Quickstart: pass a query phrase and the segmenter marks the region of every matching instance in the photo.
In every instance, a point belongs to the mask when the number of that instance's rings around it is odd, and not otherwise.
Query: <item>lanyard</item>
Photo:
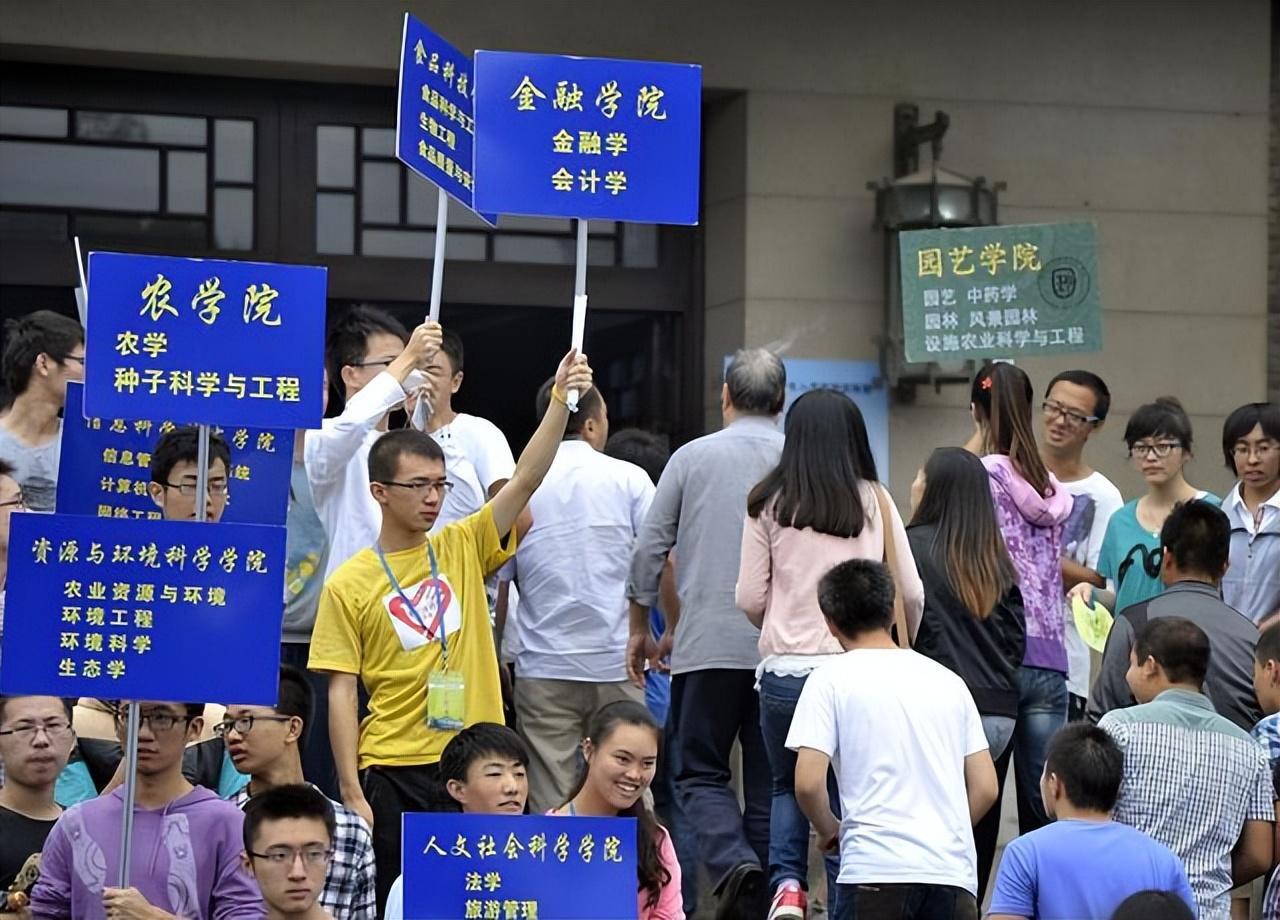
[[[448,650],[445,632],[443,596],[439,584],[439,573],[437,559],[429,539],[426,545],[432,583],[434,587],[436,602],[436,611],[431,630],[439,630],[442,659],[442,669],[447,669]],[[381,563],[390,583],[406,606],[412,618],[424,631],[427,627],[412,600],[408,597],[391,569],[379,544],[375,542],[373,548]]]

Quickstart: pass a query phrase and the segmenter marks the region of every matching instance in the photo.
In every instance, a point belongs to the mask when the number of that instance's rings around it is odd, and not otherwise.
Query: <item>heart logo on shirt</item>
[[[445,581],[428,579],[421,583],[411,598],[413,606],[417,611],[425,625],[420,625],[415,620],[412,613],[398,592],[389,599],[388,610],[395,619],[419,635],[432,639],[436,637],[432,628],[437,615],[437,599],[442,608],[447,611],[452,603],[452,591]]]

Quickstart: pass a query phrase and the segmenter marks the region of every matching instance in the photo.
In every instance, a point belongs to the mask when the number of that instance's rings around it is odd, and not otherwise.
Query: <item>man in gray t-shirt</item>
[[[63,409],[67,381],[83,379],[85,354],[83,328],[74,320],[48,310],[41,310],[7,323],[0,372],[12,401],[0,419],[0,457],[14,468],[14,477],[22,488],[27,508],[40,512],[53,512],[55,505]]]

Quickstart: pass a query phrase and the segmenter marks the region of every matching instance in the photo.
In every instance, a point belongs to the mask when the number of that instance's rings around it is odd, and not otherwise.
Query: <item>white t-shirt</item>
[[[505,437],[498,427],[486,419],[460,412],[446,425],[430,433],[444,451],[448,477],[454,484],[441,510],[435,529],[474,513],[487,501],[489,488],[497,481],[511,478],[515,465],[513,455]]]
[[[810,748],[832,757],[842,807],[840,884],[910,883],[955,886],[977,894],[976,856],[964,776],[964,758],[988,748],[977,709],[963,680],[947,668],[911,650],[859,649],[844,653],[811,673],[796,706],[786,744],[791,749]]]
[[[1108,523],[1112,515],[1123,506],[1124,501],[1120,492],[1109,479],[1096,471],[1083,479],[1061,483],[1074,498],[1073,508],[1063,527],[1062,545],[1064,556],[1096,571],[1100,552]],[[1070,602],[1065,600],[1065,644],[1068,661],[1068,690],[1079,697],[1088,697],[1092,682],[1090,663],[1090,650],[1078,634]],[[1068,589],[1073,585],[1063,586]]]

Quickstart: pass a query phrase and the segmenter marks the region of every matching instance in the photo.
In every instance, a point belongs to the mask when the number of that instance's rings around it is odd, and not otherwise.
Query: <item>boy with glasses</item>
[[[83,381],[85,354],[83,329],[77,321],[49,310],[39,310],[6,324],[4,349],[0,364],[4,386],[12,397],[12,403],[0,419],[0,459],[14,466],[16,479],[23,490],[31,511],[54,512],[60,454],[61,420],[67,381]]]
[[[1280,615],[1280,405],[1259,402],[1241,406],[1228,417],[1224,425],[1222,441],[1226,465],[1239,479],[1222,505],[1231,523],[1231,563],[1222,585],[1224,600],[1258,624]]]
[[[40,853],[45,841],[62,811],[53,797],[57,777],[68,761],[74,741],[69,701],[50,696],[0,696],[0,760],[6,777],[0,789],[0,914],[21,908],[25,905],[35,862],[31,858]],[[10,893],[7,905],[4,892]]]
[[[333,920],[323,905],[321,895],[325,870],[332,860],[336,829],[334,813],[329,800],[312,786],[297,784],[274,787],[253,798],[246,807],[243,831],[244,864],[256,880],[267,908],[266,920]]]
[[[1064,586],[1085,582],[1105,589],[1106,581],[1096,570],[1105,532],[1112,515],[1124,505],[1121,493],[1109,479],[1086,463],[1083,452],[1088,441],[1104,427],[1112,398],[1104,380],[1087,370],[1068,370],[1057,375],[1048,386],[1042,406],[1042,461],[1073,497],[1073,508],[1063,528],[1061,565]],[[1092,683],[1089,649],[1078,634],[1069,601],[1067,605],[1064,635],[1068,661],[1069,721],[1083,718],[1086,700]]]
[[[153,451],[150,472],[149,494],[165,520],[197,520],[198,429],[195,425],[172,429],[162,436]],[[209,440],[207,493],[205,497],[207,521],[213,523],[220,521],[227,504],[231,463],[230,448],[221,435],[211,431]]]
[[[260,920],[262,913],[261,897],[241,864],[243,814],[233,805],[219,799],[213,791],[190,784],[181,772],[185,745],[200,736],[202,704],[143,701],[139,728],[130,885],[118,889],[124,798],[121,788],[68,809],[50,832],[41,856],[40,875],[30,898],[33,918],[74,918],[78,920],[158,920],[171,917],[228,920]],[[126,731],[123,709],[117,714],[117,734],[123,744]]]
[[[300,752],[314,708],[312,689],[306,674],[286,665],[280,669],[278,700],[276,707],[229,705],[221,722],[215,726],[215,734],[223,738],[235,768],[251,777],[249,784],[229,799],[247,812],[260,799],[279,789],[291,789],[293,798],[298,799],[297,789],[306,787]],[[318,896],[319,905],[330,912],[334,920],[376,920],[374,852],[369,828],[355,812],[325,798],[334,822],[329,831],[331,857],[327,862]],[[246,820],[246,842],[251,831]]]

